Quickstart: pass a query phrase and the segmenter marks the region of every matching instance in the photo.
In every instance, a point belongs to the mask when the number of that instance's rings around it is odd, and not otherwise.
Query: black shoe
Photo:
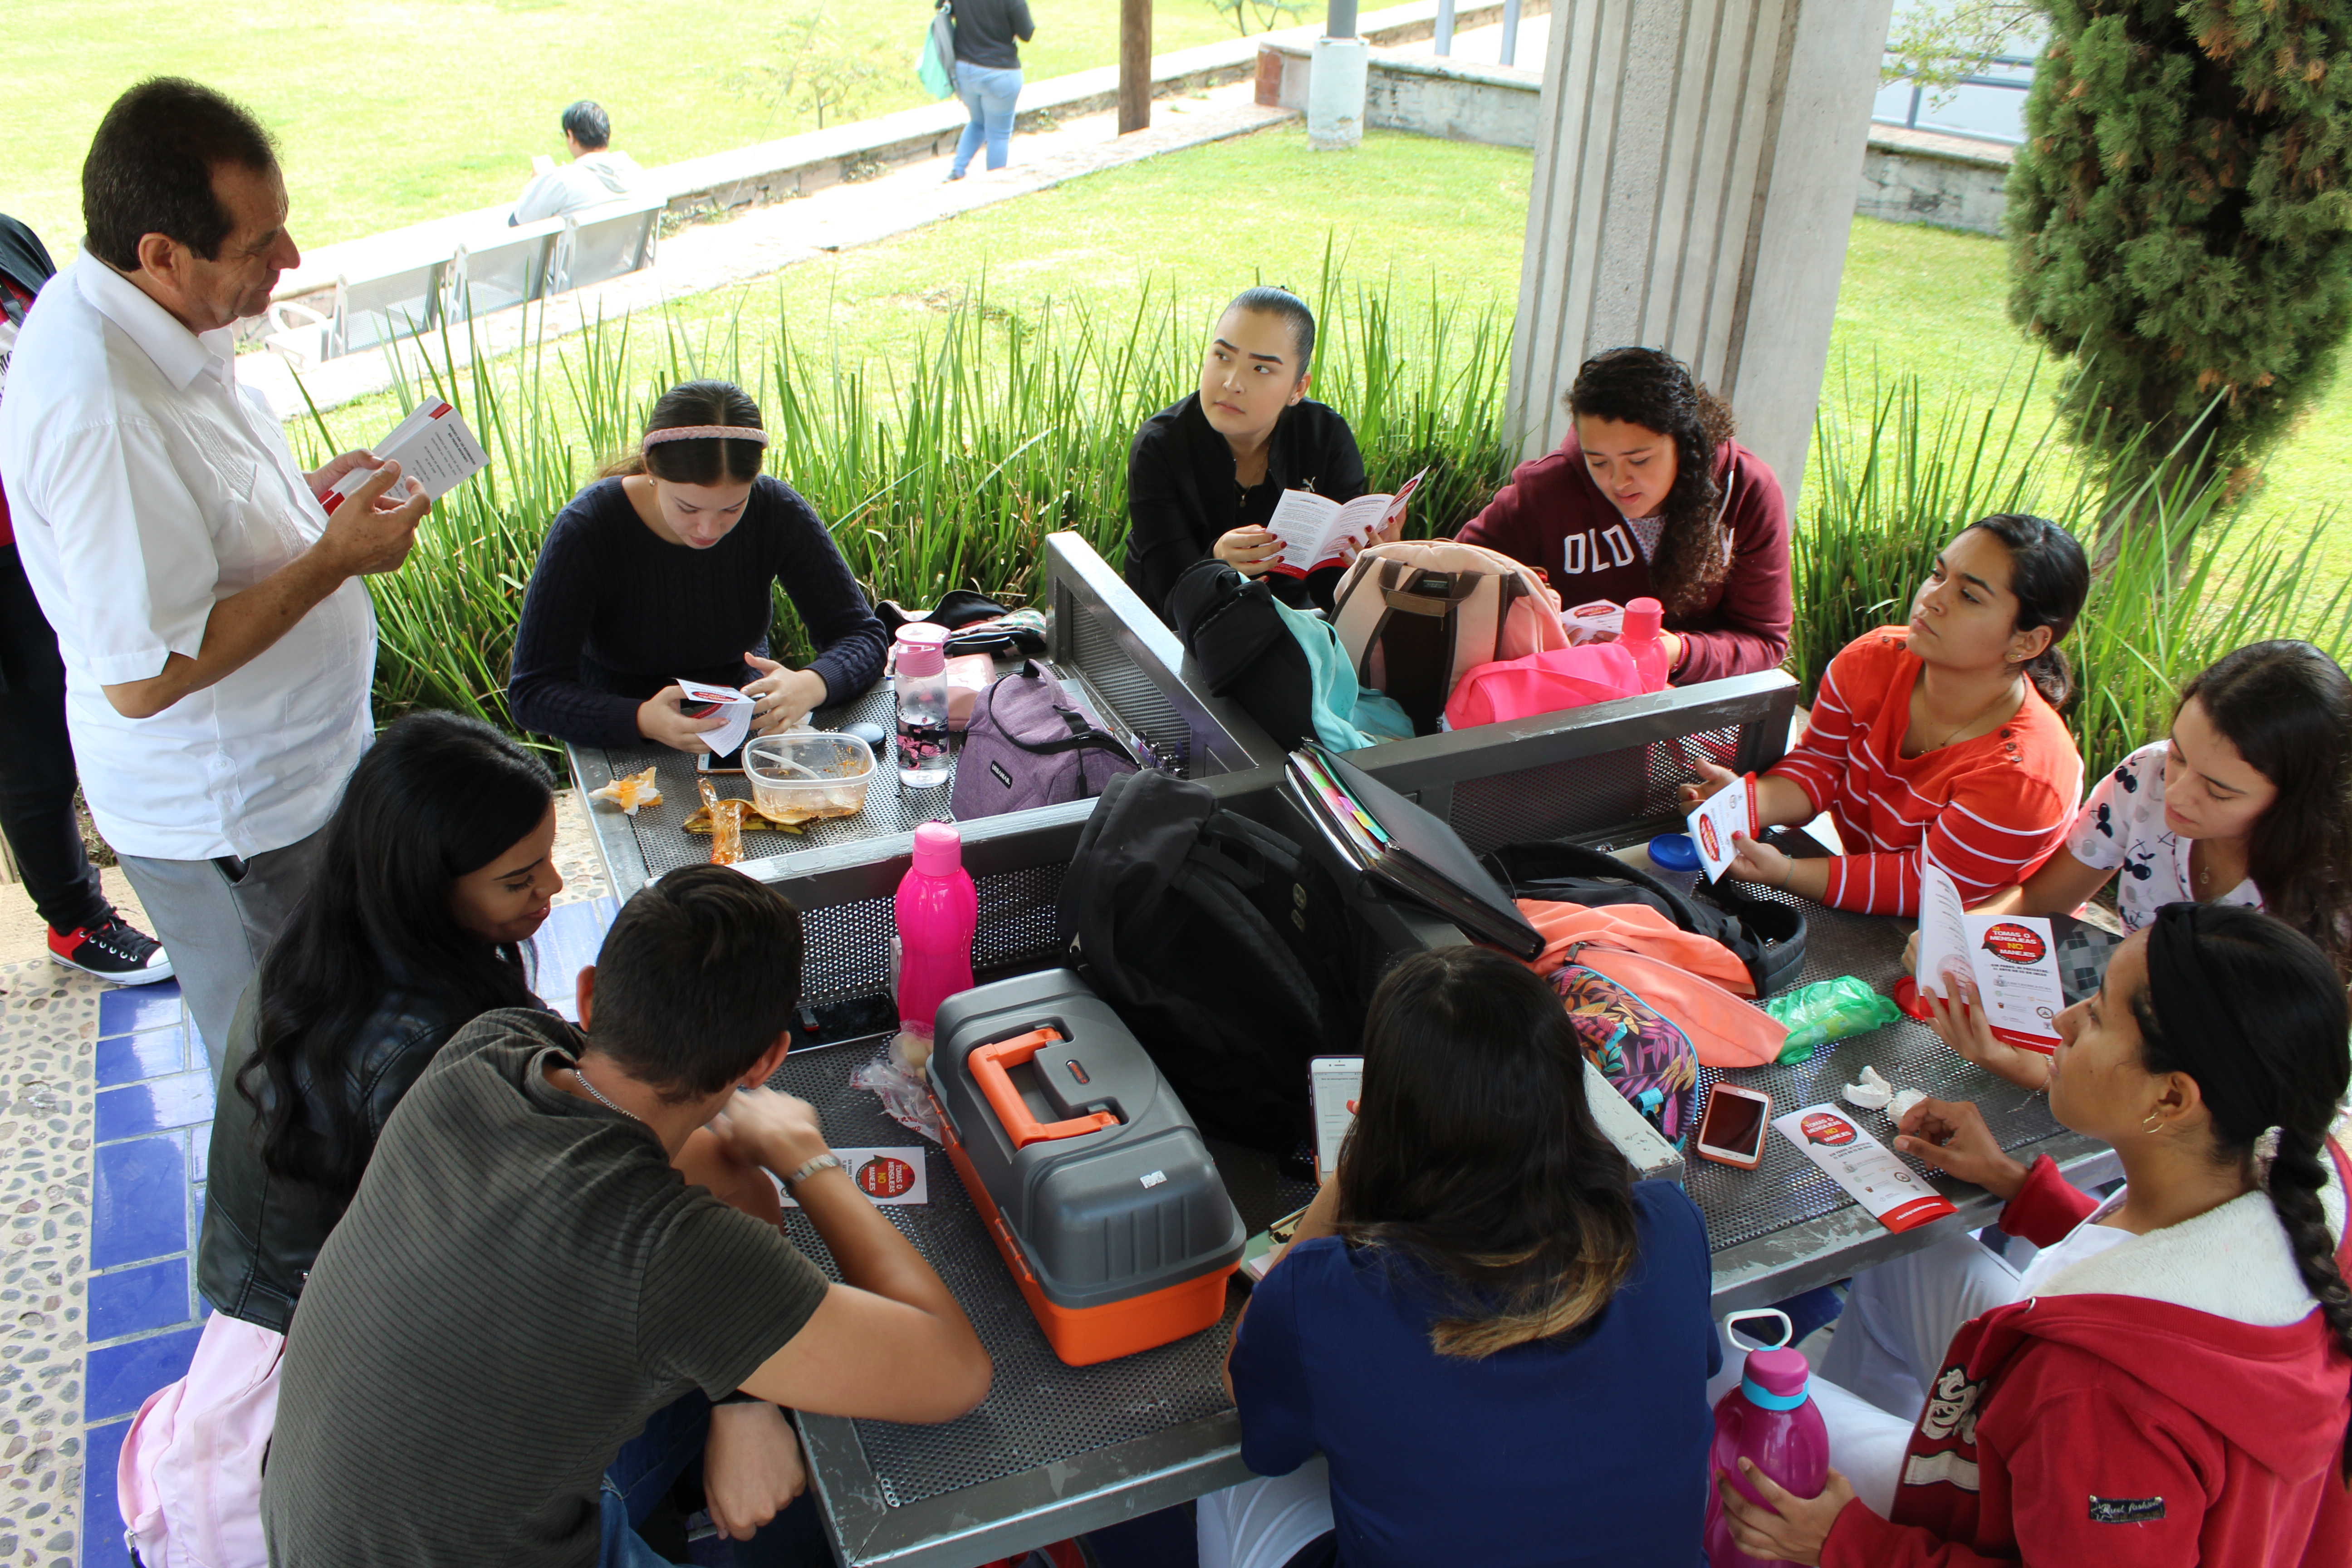
[[[173,979],[174,971],[171,960],[160,942],[112,912],[103,923],[60,933],[52,927],[47,939],[53,961],[117,984],[140,985]]]

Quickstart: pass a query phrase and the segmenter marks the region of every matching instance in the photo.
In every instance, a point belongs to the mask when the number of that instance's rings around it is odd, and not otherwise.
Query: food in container
[[[837,731],[803,731],[755,738],[742,749],[743,768],[761,816],[781,826],[856,815],[863,809],[866,795],[876,771],[873,752],[862,739]]]

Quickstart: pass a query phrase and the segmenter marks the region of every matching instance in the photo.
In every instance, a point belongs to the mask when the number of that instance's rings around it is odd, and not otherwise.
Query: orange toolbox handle
[[[1117,1116],[1099,1111],[1048,1124],[1039,1122],[1010,1079],[1007,1068],[1031,1061],[1041,1047],[1064,1038],[1055,1028],[1041,1028],[1023,1036],[978,1047],[966,1058],[969,1070],[1016,1150],[1035,1142],[1077,1136],[1118,1125]]]

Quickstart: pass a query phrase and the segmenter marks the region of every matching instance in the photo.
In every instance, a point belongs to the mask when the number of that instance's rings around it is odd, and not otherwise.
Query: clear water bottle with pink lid
[[[973,879],[961,865],[960,833],[945,822],[928,822],[915,829],[912,864],[895,893],[895,910],[899,949],[896,989],[901,1029],[929,1037],[938,1006],[945,998],[973,986],[971,954],[976,930],[977,899]]]
[[[1663,605],[1656,598],[1644,596],[1626,601],[1618,645],[1633,658],[1646,692],[1664,690],[1669,683],[1670,658],[1660,636],[1663,628]]]
[[[1710,1447],[1705,1544],[1710,1568],[1764,1568],[1764,1560],[1750,1557],[1734,1544],[1715,1480],[1718,1474],[1728,1475],[1742,1497],[1760,1504],[1763,1500],[1746,1481],[1738,1462],[1744,1458],[1797,1497],[1816,1498],[1824,1488],[1829,1463],[1829,1441],[1823,1418],[1809,1394],[1810,1365],[1803,1354],[1786,1342],[1792,1327],[1787,1316],[1776,1310],[1738,1313],[1738,1319],[1778,1318],[1782,1342],[1772,1346],[1743,1344],[1740,1330],[1729,1330],[1733,1344],[1747,1352],[1743,1379],[1716,1406],[1714,1437]]]

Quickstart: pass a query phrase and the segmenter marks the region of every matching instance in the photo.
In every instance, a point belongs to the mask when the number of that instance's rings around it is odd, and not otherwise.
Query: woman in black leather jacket
[[[556,817],[549,772],[526,749],[482,723],[445,713],[418,713],[394,725],[359,763],[329,825],[315,881],[271,948],[236,1014],[212,1131],[198,1267],[199,1289],[215,1310],[186,1379],[152,1398],[125,1440],[122,1513],[148,1562],[180,1560],[161,1549],[170,1538],[218,1541],[226,1561],[262,1561],[257,1509],[259,1461],[274,1421],[277,1359],[305,1279],[326,1237],[345,1211],[392,1110],[451,1036],[483,1011],[541,1005],[528,984],[524,949],[563,885],[551,862]]]

